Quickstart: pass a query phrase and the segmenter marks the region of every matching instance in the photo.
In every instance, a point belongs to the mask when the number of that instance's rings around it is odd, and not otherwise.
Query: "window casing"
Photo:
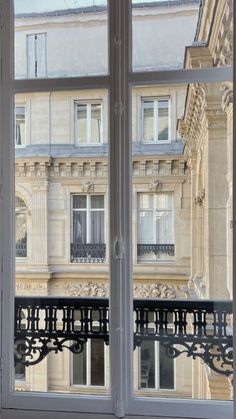
[[[47,76],[46,67],[46,33],[39,33],[27,35],[27,70],[28,78],[32,79],[35,78],[43,78]]]
[[[49,88],[56,90],[66,88],[84,88],[105,85],[111,88],[111,100],[110,127],[111,153],[112,169],[110,173],[112,187],[110,192],[111,210],[113,226],[110,239],[112,244],[126,242],[126,247],[123,256],[123,260],[111,252],[111,310],[112,314],[110,331],[112,375],[114,382],[112,395],[112,400],[103,400],[91,399],[87,400],[62,397],[53,397],[49,395],[13,394],[11,375],[13,368],[13,360],[11,347],[13,340],[13,331],[9,326],[8,319],[13,324],[12,306],[13,302],[11,279],[12,281],[11,240],[6,240],[2,248],[3,256],[3,286],[6,298],[2,300],[3,328],[3,406],[12,419],[24,415],[23,409],[31,409],[28,416],[34,418],[37,409],[43,413],[40,417],[55,417],[54,413],[50,414],[49,410],[58,410],[63,418],[68,416],[67,410],[83,412],[77,418],[86,418],[85,412],[99,413],[110,414],[109,419],[114,414],[118,417],[123,417],[128,414],[134,417],[142,415],[146,417],[189,417],[213,419],[225,417],[233,417],[232,402],[222,402],[218,403],[205,401],[176,400],[172,403],[168,400],[149,401],[133,399],[130,375],[132,368],[131,358],[133,337],[132,332],[132,303],[130,281],[130,261],[131,247],[129,246],[131,235],[127,227],[131,214],[128,197],[130,192],[127,180],[131,160],[128,141],[128,131],[129,105],[127,92],[131,83],[183,83],[232,80],[232,69],[216,68],[212,69],[202,68],[187,71],[181,70],[151,74],[143,73],[127,75],[131,66],[128,59],[129,39],[129,1],[110,1],[110,81],[106,78],[91,78],[91,81],[78,78],[67,83],[63,80],[38,84],[13,81],[11,71],[14,51],[12,31],[13,25],[9,18],[11,5],[11,1],[2,3],[4,11],[3,16],[4,24],[2,25],[3,37],[2,41],[4,54],[2,56],[4,101],[2,106],[3,136],[3,182],[6,190],[13,193],[13,162],[11,158],[10,140],[13,136],[13,123],[11,119],[11,92],[23,91],[41,91]],[[14,208],[14,197],[11,202],[7,199],[3,207],[2,237],[6,239],[10,235],[14,241],[14,231],[11,227],[12,221],[10,208]],[[22,409],[21,413],[13,409]],[[117,153],[117,143],[120,154]],[[121,112],[125,108],[128,112]]]
[[[76,100],[75,105],[75,141],[76,145],[98,145],[103,143],[103,118],[102,101],[81,101],[77,102]]]
[[[18,147],[24,147],[26,144],[26,107],[23,105],[19,105],[15,106],[15,146]]]
[[[165,143],[170,142],[171,138],[171,134],[170,130],[171,124],[170,98],[148,98],[142,99],[142,143]]]

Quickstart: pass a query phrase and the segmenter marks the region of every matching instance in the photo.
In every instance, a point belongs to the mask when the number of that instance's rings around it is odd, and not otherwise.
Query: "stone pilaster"
[[[32,182],[32,262],[33,268],[43,270],[48,270],[48,180],[36,180]]]
[[[228,190],[226,178],[227,168],[227,132],[226,117],[221,107],[221,98],[218,85],[211,85],[207,99],[207,106],[205,111],[208,125],[208,136],[206,146],[206,166],[205,183],[206,187],[205,210],[205,217],[204,221],[205,229],[205,253],[207,258],[205,266],[208,294],[208,298],[229,298],[229,294],[227,288],[227,260],[226,237],[226,205],[228,197]]]

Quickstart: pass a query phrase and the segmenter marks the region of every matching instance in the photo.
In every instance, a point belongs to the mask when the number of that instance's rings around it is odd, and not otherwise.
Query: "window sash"
[[[76,141],[77,145],[100,145],[103,141],[103,122],[102,101],[85,102],[81,101],[75,101],[75,131]],[[84,133],[83,137],[80,137],[80,132],[78,114],[78,109],[85,107],[84,129]],[[96,117],[96,107],[97,109],[97,113],[99,109],[99,114],[97,120],[97,125],[96,122],[96,118],[93,118],[94,113]]]
[[[85,417],[84,412],[92,412],[94,416],[108,414],[108,419],[113,418],[112,412],[121,417],[127,412],[131,417],[137,415],[174,418],[177,412],[179,417],[187,418],[190,411],[191,417],[209,419],[220,419],[224,417],[233,417],[232,402],[215,402],[188,400],[154,400],[138,399],[133,396],[132,387],[132,307],[131,276],[131,232],[129,221],[131,219],[130,200],[131,195],[130,184],[126,179],[131,179],[130,165],[131,157],[131,148],[127,140],[131,135],[128,121],[130,112],[130,90],[132,86],[143,84],[176,84],[198,82],[212,82],[232,80],[232,69],[226,68],[203,69],[131,73],[130,44],[130,1],[116,0],[109,0],[110,23],[109,31],[110,47],[110,76],[88,77],[77,77],[70,79],[36,80],[13,80],[14,49],[12,32],[13,28],[13,0],[1,2],[2,11],[1,16],[3,20],[1,44],[2,62],[2,83],[0,87],[1,113],[1,129],[2,133],[1,152],[4,157],[1,162],[3,189],[9,192],[1,202],[2,218],[0,226],[4,245],[1,246],[3,287],[2,312],[2,353],[3,359],[2,368],[2,405],[11,419],[24,415],[23,409],[27,409],[29,417],[35,418],[35,410],[47,410],[48,419],[54,418],[55,414],[49,410],[60,411],[60,418],[68,418],[68,412],[63,415],[62,411],[79,411],[76,417],[80,419]],[[13,304],[14,300],[13,280],[14,276],[13,259],[14,227],[12,221],[14,209],[14,162],[12,146],[10,139],[14,137],[12,114],[15,93],[31,91],[77,90],[85,87],[90,88],[107,87],[110,91],[110,161],[110,186],[110,205],[111,221],[110,232],[111,248],[118,242],[126,244],[123,258],[118,258],[115,251],[110,252],[111,295],[110,299],[111,321],[110,326],[111,372],[112,380],[111,384],[112,398],[76,398],[68,398],[62,395],[58,398],[52,395],[38,394],[12,394],[12,375],[8,372],[13,370],[13,329],[8,326],[14,324]]]
[[[104,204],[102,208],[92,208],[92,202],[93,198],[99,197],[103,198],[103,204],[104,202],[104,195],[73,195],[72,198],[73,202],[72,209],[72,233],[73,243],[78,243],[87,244],[91,243],[96,244],[105,244],[105,215]],[[74,208],[74,200],[78,197],[86,197],[86,204],[85,208]]]
[[[170,129],[171,127],[170,104],[170,98],[160,98],[162,97],[155,99],[150,98],[142,100],[142,142],[147,143],[166,143],[170,141],[171,137]],[[167,133],[168,131],[167,139],[161,139],[160,126],[161,128],[161,119],[160,104],[167,101]],[[150,129],[152,133],[152,138],[147,139],[145,134],[148,115],[144,116],[147,114],[145,105],[149,103],[153,106],[149,109],[152,110],[152,119],[149,123]]]
[[[19,105],[15,106],[15,146],[18,147],[24,147],[26,144],[26,107],[23,105]]]

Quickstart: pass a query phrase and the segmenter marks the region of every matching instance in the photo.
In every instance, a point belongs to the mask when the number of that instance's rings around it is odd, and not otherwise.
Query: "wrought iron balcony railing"
[[[173,244],[137,244],[137,256],[140,257],[144,256],[151,253],[155,254],[155,256],[159,257],[159,256],[163,254],[163,255],[174,256],[175,254],[175,245]]]
[[[176,358],[185,353],[189,357],[193,359],[199,358],[212,369],[218,373],[228,376],[233,373],[232,324],[232,301],[184,300],[147,300],[134,300],[134,348],[141,345],[142,341],[149,340],[159,341],[165,348],[167,356],[171,358]],[[62,351],[66,348],[75,353],[81,353],[88,339],[103,339],[105,343],[109,345],[109,300],[104,298],[88,298],[16,297],[15,302],[15,363],[27,366],[37,364],[51,352],[57,352]]]
[[[16,243],[16,257],[27,257],[27,243],[25,242],[20,242]]]
[[[101,263],[105,262],[106,252],[106,245],[104,244],[91,244],[71,243],[71,262],[88,263]]]

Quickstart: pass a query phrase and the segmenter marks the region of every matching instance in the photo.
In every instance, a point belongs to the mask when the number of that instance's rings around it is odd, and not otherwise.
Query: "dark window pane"
[[[73,384],[78,385],[86,385],[87,383],[86,372],[86,368],[87,348],[85,344],[83,351],[79,354],[73,354]]]
[[[174,360],[166,355],[166,352],[164,347],[160,344],[159,347],[159,358],[160,378],[160,389],[174,389]]]
[[[141,367],[140,380],[140,388],[155,388],[155,343],[152,341],[145,341],[147,342],[142,342],[140,352],[141,350],[141,364],[140,369]]]
[[[105,384],[104,369],[104,344],[103,340],[100,340],[94,339],[92,340],[91,341],[91,385],[102,386],[106,385]]]

